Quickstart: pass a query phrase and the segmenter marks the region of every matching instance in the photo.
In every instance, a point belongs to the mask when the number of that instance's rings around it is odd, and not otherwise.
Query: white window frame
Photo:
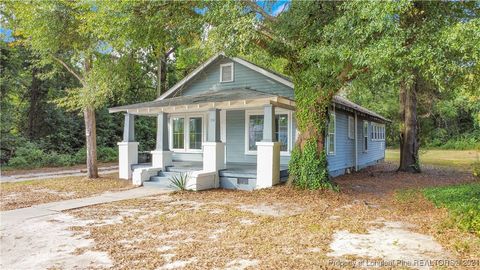
[[[327,126],[327,141],[326,139],[327,145],[327,155],[334,156],[336,153],[336,115],[335,111],[331,111],[333,112],[330,112],[330,117],[329,122]],[[330,151],[330,135],[333,134],[333,143],[334,147],[333,151]],[[333,124],[334,128],[333,129],[333,133],[330,133],[329,128],[331,122],[333,118]]]
[[[354,139],[355,135],[355,133],[354,118],[352,116],[348,116],[348,138],[350,139]],[[352,128],[353,126],[353,130]]]
[[[369,145],[368,144],[369,139],[370,141],[369,126],[368,121],[364,120],[362,124],[362,139],[363,151],[364,153],[368,152]],[[367,129],[365,132],[365,124]],[[367,140],[364,139],[367,138]]]
[[[371,131],[373,135],[372,137],[372,141],[385,141],[385,126],[386,125],[373,122],[371,122],[372,127],[372,131]]]
[[[257,155],[257,151],[249,150],[249,117],[252,115],[260,115],[264,116],[264,112],[263,109],[253,109],[251,110],[245,110],[245,147],[244,151],[245,155]],[[292,119],[292,113],[291,111],[279,108],[275,108],[275,115],[287,114],[288,122],[288,130],[287,151],[280,151],[280,156],[290,156],[292,148],[292,126],[293,128]]]
[[[234,64],[233,62],[231,63],[221,64],[220,67],[220,83],[224,83],[233,82],[234,80]],[[231,80],[226,81],[224,80],[223,79],[223,68],[227,66],[230,66],[231,68]]]
[[[201,113],[196,113],[192,114],[171,114],[169,120],[169,128],[168,126],[169,132],[169,146],[172,152],[185,153],[203,153],[203,145],[201,149],[190,149],[190,137],[189,135],[190,131],[189,122],[190,118],[202,118],[202,145],[206,139],[206,135],[207,129],[205,118],[206,120],[206,115]],[[173,148],[173,118],[184,118],[184,148]]]

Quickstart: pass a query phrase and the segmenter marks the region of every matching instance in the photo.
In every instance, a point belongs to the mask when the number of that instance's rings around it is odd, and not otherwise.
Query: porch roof
[[[209,91],[196,95],[182,96],[153,101],[122,106],[114,107],[109,109],[109,113],[122,112],[126,112],[139,115],[153,115],[159,112],[173,113],[178,112],[203,111],[213,108],[223,109],[228,108],[237,108],[254,107],[269,104],[294,111],[295,102],[289,98],[268,93],[258,91],[248,88],[235,89],[214,91]]]

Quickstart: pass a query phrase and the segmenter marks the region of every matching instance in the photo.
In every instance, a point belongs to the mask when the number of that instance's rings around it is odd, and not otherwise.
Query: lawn
[[[469,170],[472,163],[480,159],[480,152],[477,150],[438,150],[420,150],[420,161],[422,165],[432,165],[444,167],[448,167],[465,170]],[[400,155],[400,151],[397,149],[386,149],[386,161],[398,163]]]
[[[423,189],[423,194],[438,207],[444,207],[448,209],[452,217],[455,224],[461,228],[467,231],[473,232],[480,236],[480,182],[474,183],[441,187],[429,188]]]
[[[183,192],[112,203],[78,209],[65,212],[77,219],[96,222],[70,228],[80,235],[87,235],[96,242],[93,247],[78,250],[79,254],[93,250],[106,253],[112,261],[112,267],[118,269],[166,269],[183,266],[187,269],[242,268],[247,267],[258,269],[339,269],[347,267],[334,264],[337,260],[384,259],[388,260],[451,259],[477,259],[480,252],[480,240],[475,235],[454,226],[445,229],[445,221],[450,216],[446,208],[437,208],[422,195],[415,200],[398,200],[394,195],[401,190],[440,187],[446,185],[472,183],[473,177],[468,173],[448,170],[426,169],[423,174],[395,173],[395,165],[383,164],[355,173],[334,179],[340,185],[340,192],[324,191],[305,191],[283,186],[249,192],[225,190],[213,190],[201,192]],[[422,249],[433,246],[436,251],[432,252]],[[444,248],[438,248],[436,242]]]
[[[27,207],[34,205],[56,201],[79,198],[86,197],[102,193],[108,191],[117,191],[129,189],[133,187],[129,181],[119,179],[115,173],[109,175],[105,175],[97,179],[91,179],[81,176],[57,178],[40,180],[35,180],[7,183],[0,183],[0,195],[1,199],[0,206],[1,211]]]

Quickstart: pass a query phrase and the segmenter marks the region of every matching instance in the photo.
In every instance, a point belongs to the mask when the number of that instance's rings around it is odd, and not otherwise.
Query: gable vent
[[[232,82],[234,79],[233,67],[233,63],[227,63],[229,64],[224,64],[220,65],[220,82]]]

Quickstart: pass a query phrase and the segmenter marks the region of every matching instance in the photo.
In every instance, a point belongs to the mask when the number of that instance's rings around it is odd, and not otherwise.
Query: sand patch
[[[2,226],[1,235],[1,239],[2,243],[1,248],[2,259],[0,263],[0,269],[45,269],[50,268],[73,269],[77,268],[80,269],[91,267],[110,267],[112,263],[107,253],[105,252],[92,251],[78,252],[80,250],[85,250],[94,245],[94,241],[90,239],[85,239],[86,234],[76,234],[68,229],[73,226],[84,226],[90,221],[79,220],[68,214],[59,213],[59,214],[45,216],[27,220],[20,224],[14,224]]]
[[[370,229],[367,234],[355,234],[344,230],[338,231],[334,234],[334,239],[330,246],[332,251],[326,255],[333,257],[338,257],[352,255],[361,257],[378,258],[390,261],[399,260],[407,263],[411,263],[413,268],[422,269],[429,269],[429,266],[413,266],[415,261],[423,260],[448,259],[448,256],[439,243],[438,243],[430,236],[413,232],[409,229],[410,225],[399,222],[383,222],[384,227]]]

